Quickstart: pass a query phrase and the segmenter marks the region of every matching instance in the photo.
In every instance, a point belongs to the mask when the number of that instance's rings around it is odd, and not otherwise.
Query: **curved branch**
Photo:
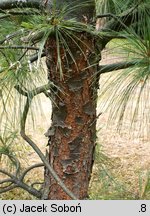
[[[3,180],[3,184],[4,183],[9,180],[9,182],[11,182],[15,184],[11,186],[9,186],[0,190],[0,193],[3,193],[13,189],[17,187],[19,187],[27,191],[31,194],[37,197],[38,198],[42,197],[41,196],[41,192],[30,186],[29,186],[23,182],[15,176],[10,173],[7,172],[7,171],[0,169],[0,172],[10,177],[12,179],[9,179]]]
[[[150,6],[146,4],[147,5],[144,5],[140,10],[137,6],[129,9],[129,10],[126,11],[122,14],[118,16],[116,16],[117,18],[116,20],[115,17],[106,23],[103,29],[104,30],[108,30],[119,31],[123,30],[129,26],[134,22],[137,22],[138,18],[138,15],[143,12],[144,13],[148,13],[146,14],[150,15],[149,8],[150,10]],[[120,23],[124,23],[124,27],[123,25],[120,25]],[[141,2],[142,4],[142,1]],[[140,6],[140,3],[139,4]]]
[[[9,14],[5,14],[7,15],[0,16],[0,20],[3,19],[10,17],[10,15]]]
[[[31,184],[31,188],[32,186],[34,189],[34,185],[43,185],[43,182],[35,182]]]
[[[12,180],[14,177],[15,176],[5,170],[1,169],[0,168],[0,173],[4,173],[2,174],[9,176]]]
[[[1,0],[0,3],[0,9],[3,10],[11,9],[16,8],[35,8],[39,9],[43,6],[42,1],[43,0]]]
[[[27,97],[28,95],[28,93],[22,89],[19,85],[17,85],[13,87],[20,93],[18,94],[20,94]]]
[[[7,192],[13,189],[19,187],[15,184],[11,186],[9,186],[6,188],[0,190],[0,194],[3,193]]]
[[[33,55],[30,59],[29,62],[32,63],[38,60],[39,57],[38,54]],[[44,52],[41,54],[41,58],[46,56],[46,53]]]
[[[41,198],[41,194],[42,196],[41,192],[34,188],[30,186],[29,186],[23,182],[18,179],[15,179],[15,184],[16,182],[17,187],[19,187],[25,190],[31,194],[38,198]]]
[[[108,14],[97,15],[96,18],[110,17],[114,19],[115,21],[116,19],[116,23],[117,21],[119,25],[120,24],[123,29],[126,29],[127,27],[119,16],[115,16],[117,15],[110,13],[106,13]]]
[[[30,99],[31,101],[33,97],[41,93],[43,93],[50,89],[50,87],[54,86],[53,83],[48,83],[48,84],[38,87],[30,91],[25,91],[18,85],[17,84],[14,88],[22,95],[27,97],[27,101],[28,100]],[[24,111],[26,110],[25,108]],[[25,113],[24,115],[26,116]],[[29,104],[29,101],[28,102]]]
[[[9,178],[7,179],[2,180],[1,179],[0,184],[9,183],[9,182],[13,183],[13,179]],[[1,188],[1,187],[0,186],[0,188]]]
[[[0,49],[22,49],[35,50],[39,50],[39,48],[31,46],[16,46],[18,45],[14,46],[15,45],[11,46],[0,46]]]
[[[38,198],[42,197],[41,196],[41,192],[37,190],[31,186],[29,186],[25,183],[23,181],[24,176],[28,173],[27,172],[36,167],[42,166],[40,165],[42,164],[35,165],[31,167],[30,167],[24,172],[20,178],[17,177],[17,175],[20,169],[20,164],[19,160],[15,157],[11,155],[7,155],[10,159],[11,161],[15,163],[16,169],[16,170],[15,174],[12,174],[6,171],[7,170],[0,169],[0,173],[4,173],[2,174],[9,176],[10,178],[2,180],[3,181],[0,181],[1,186],[2,184],[10,182],[11,184],[7,186],[3,187],[0,187],[0,193],[3,193],[8,191],[16,187],[20,187],[25,190],[29,192],[31,194],[37,197]],[[12,186],[10,185],[13,184]]]
[[[38,87],[35,89],[29,92],[29,96],[31,94],[33,97],[41,93],[43,93],[50,89],[53,85],[54,87],[53,83],[49,83],[40,87]]]
[[[66,186],[62,181],[58,175],[56,173],[49,163],[46,159],[46,158],[39,148],[37,146],[25,133],[24,129],[25,129],[25,126],[22,127],[24,128],[23,131],[22,129],[20,133],[22,137],[34,150],[38,155],[43,162],[46,167],[53,177],[64,191],[73,199],[76,200],[77,198]]]
[[[0,44],[2,44],[7,41],[14,38],[15,37],[19,35],[23,35],[21,34],[25,33],[24,29],[21,29],[17,31],[12,33],[12,34],[7,35],[5,38],[0,41]]]
[[[28,172],[35,168],[41,167],[45,165],[43,163],[39,163],[34,165],[33,165],[29,167],[25,170],[20,178],[21,181],[23,181],[25,177],[25,174],[26,176]]]
[[[8,16],[8,17],[12,15],[39,15],[39,12],[35,11],[10,11],[8,12],[7,10],[7,12],[3,10],[0,10],[0,13],[2,13]]]
[[[132,24],[136,22],[138,22],[139,18],[139,14],[143,14],[142,13],[149,15],[147,16],[150,16],[150,6],[147,4],[145,4],[142,8],[141,6],[140,10],[138,6],[144,2],[141,0],[137,3],[137,5],[124,12],[121,15],[114,17],[109,21],[105,24],[103,28],[98,31],[101,32],[107,32],[109,33],[111,31],[119,32],[123,30],[128,30],[128,27]],[[107,43],[111,40],[111,38],[106,36],[107,37],[103,37],[103,49]],[[96,17],[103,17],[103,15],[99,15]],[[109,16],[111,15],[109,14],[108,14]],[[114,14],[113,16],[115,16]],[[106,15],[107,17],[107,14]]]
[[[25,131],[25,127],[27,116],[30,106],[31,103],[34,96],[41,93],[45,90],[49,88],[50,88],[51,83],[47,85],[45,85],[44,89],[42,86],[42,88],[40,87],[35,90],[32,91],[32,97],[29,98],[29,94],[28,93],[27,99],[22,116],[21,121],[21,129],[20,133],[22,137],[34,150],[38,155],[42,161],[43,163],[46,167],[53,177],[64,191],[73,199],[76,200],[77,198],[66,186],[62,181],[60,178],[51,166],[47,160],[45,156],[34,142],[26,135]]]

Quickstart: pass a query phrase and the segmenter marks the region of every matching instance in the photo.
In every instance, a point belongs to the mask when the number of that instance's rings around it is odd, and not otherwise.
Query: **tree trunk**
[[[97,87],[94,76],[96,68],[95,66],[89,67],[96,55],[95,52],[95,39],[88,33],[83,32],[75,34],[77,39],[75,43],[70,37],[64,36],[68,46],[68,50],[63,50],[67,48],[60,43],[59,56],[58,47],[55,36],[48,38],[46,46],[46,61],[48,69],[48,77],[60,90],[54,89],[51,91],[52,101],[52,124],[49,130],[49,149],[48,158],[50,164],[65,184],[74,194],[79,199],[86,199],[88,196],[88,188],[91,175],[94,158],[94,154],[96,135],[96,107]],[[65,0],[65,3],[80,7],[75,7],[75,10],[67,15],[66,19],[75,18],[79,21],[88,23],[91,22],[95,12],[95,0],[90,0],[88,4],[86,0],[76,1],[78,0]],[[43,198],[56,200],[59,199],[70,199],[70,198],[46,170],[45,173],[45,190]],[[64,1],[57,0],[56,2],[59,10],[64,3]],[[81,9],[80,3],[84,4]],[[73,56],[71,56],[69,50],[70,50]]]
[[[59,87],[60,90],[52,91],[51,93],[53,98],[52,107],[52,124],[49,130],[49,162],[59,176],[69,189],[75,194],[78,199],[86,199],[88,196],[88,189],[94,158],[94,154],[96,134],[96,99],[97,93],[96,84],[94,78],[96,67],[89,67],[89,61],[95,54],[95,42],[93,38],[86,33],[78,33],[77,37],[79,37],[78,43],[79,47],[68,38],[66,38],[76,62],[72,60],[69,54],[65,52],[63,47],[60,48],[60,52],[62,65],[62,70],[63,74],[61,78],[58,66],[58,56],[55,36],[48,39],[46,46],[46,52],[47,60],[46,60],[49,72],[49,80],[53,81],[55,85]],[[47,174],[45,175],[47,184],[45,187],[49,189],[47,199],[71,199],[61,188],[53,178]]]

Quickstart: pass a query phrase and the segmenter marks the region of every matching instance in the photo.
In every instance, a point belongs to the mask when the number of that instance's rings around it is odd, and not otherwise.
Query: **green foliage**
[[[37,14],[37,10],[32,16],[16,16],[10,15],[6,20],[0,19],[0,44],[5,45],[6,49],[0,49],[0,105],[0,126],[0,156],[8,156],[9,159],[15,155],[15,149],[13,145],[17,142],[18,130],[20,124],[20,120],[26,100],[24,96],[18,93],[14,88],[19,85],[23,91],[27,93],[36,88],[47,83],[47,76],[42,64],[41,58],[44,51],[46,42],[49,37],[56,38],[57,54],[57,64],[56,66],[59,70],[61,81],[63,78],[61,48],[63,48],[66,62],[70,59],[76,64],[76,60],[67,40],[69,40],[83,53],[83,49],[78,44],[82,42],[78,34],[84,32],[91,35],[95,38],[104,39],[104,33],[96,33],[94,25],[79,22],[75,19],[67,19],[73,11],[76,11],[92,1],[88,1],[83,3],[75,5],[70,4],[66,4],[58,11],[55,4],[50,15],[49,11]],[[97,14],[114,13],[116,16],[129,14],[134,10],[139,12],[134,14],[133,19],[134,23],[122,33],[120,35],[126,38],[117,51],[119,51],[126,61],[134,61],[135,65],[128,69],[122,71],[106,82],[105,90],[100,94],[101,99],[107,95],[110,96],[105,105],[109,107],[111,112],[109,120],[113,122],[117,119],[120,127],[126,117],[126,110],[130,107],[130,113],[133,124],[138,114],[142,115],[143,123],[141,123],[141,129],[149,120],[149,113],[145,113],[145,109],[149,109],[149,86],[150,64],[150,31],[149,26],[150,22],[149,15],[149,0],[142,1],[120,0],[96,0],[97,8]],[[104,164],[105,158],[101,153],[97,154],[96,165],[98,168],[98,179],[95,180],[101,183],[100,189],[97,194],[91,193],[91,199],[119,199],[125,196],[119,194],[126,194],[126,190],[109,172]],[[28,48],[16,49],[9,49],[14,45],[18,46],[33,47],[38,49],[33,50]],[[38,56],[37,64],[31,64],[30,59],[34,54]],[[143,197],[149,189],[149,179],[143,193]],[[10,131],[6,126],[10,121],[12,122]],[[17,125],[17,130],[11,130]],[[108,30],[106,37],[111,33]],[[14,111],[10,114],[10,108]],[[115,191],[113,194],[108,191]],[[88,67],[91,67],[90,62]],[[109,22],[110,16],[107,20]],[[132,198],[128,195],[126,196]]]
[[[145,1],[137,0],[139,1],[135,0],[96,0],[97,9],[97,13],[100,14],[112,13],[118,15],[125,13],[129,13],[131,11],[135,9],[139,9],[137,10],[144,12],[144,11],[140,9],[150,8],[149,7],[149,0],[143,0]]]
[[[127,39],[123,41],[119,41],[115,42],[116,50],[114,47],[112,52],[122,56],[122,60],[127,62],[131,61],[135,62],[135,65],[127,69],[115,73],[104,83],[104,89],[99,96],[106,99],[106,95],[110,95],[109,96],[105,104],[110,110],[110,114],[109,123],[113,122],[117,120],[119,128],[123,124],[124,120],[130,116],[131,120],[131,125],[136,126],[132,123],[137,123],[137,117],[142,116],[140,125],[139,129],[144,130],[141,128],[146,127],[148,133],[149,129],[146,122],[149,121],[149,115],[147,111],[149,104],[149,97],[148,90],[150,75],[150,30],[146,27],[150,21],[148,18],[143,24],[143,28],[141,32],[143,38],[133,30],[126,32],[123,34]],[[126,113],[128,109],[128,114]]]
[[[2,45],[0,51],[0,88],[1,96],[0,101],[1,105],[0,112],[1,116],[0,121],[2,125],[6,120],[8,121],[12,119],[17,122],[19,122],[26,100],[26,98],[17,92],[13,87],[20,86],[23,91],[27,92],[32,90],[47,83],[47,75],[42,63],[41,58],[45,48],[45,44],[49,36],[56,38],[58,61],[56,67],[60,68],[59,69],[61,80],[63,76],[60,50],[63,46],[66,60],[69,56],[74,63],[76,63],[75,57],[69,47],[68,40],[70,40],[83,52],[78,43],[82,41],[77,35],[78,33],[85,32],[94,36],[99,37],[95,31],[93,26],[79,22],[75,19],[66,19],[66,17],[74,11],[87,5],[91,4],[91,1],[84,1],[84,3],[77,4],[72,4],[72,3],[61,6],[61,10],[58,11],[55,3],[51,13],[48,11],[42,11],[38,13],[37,10],[33,10],[25,9],[24,12],[21,8],[16,10],[21,13],[23,12],[30,13],[30,15],[11,15],[12,10],[6,20],[0,19],[1,34],[0,35],[0,44]],[[30,63],[30,58],[37,54],[37,63]],[[14,112],[10,114],[9,107],[11,106]],[[35,50],[30,49],[32,46]],[[16,45],[16,49],[12,47]],[[17,48],[21,46],[24,48]]]

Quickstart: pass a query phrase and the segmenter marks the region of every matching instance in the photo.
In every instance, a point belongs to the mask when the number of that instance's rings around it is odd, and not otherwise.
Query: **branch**
[[[7,41],[19,35],[23,35],[21,34],[25,33],[24,29],[21,29],[13,33],[8,35],[3,39],[0,41],[0,44],[2,44]]]
[[[9,186],[6,188],[0,190],[0,194],[3,193],[7,192],[13,189],[18,187],[18,186],[14,184],[15,185]]]
[[[128,68],[136,65],[137,64],[134,60],[133,62],[122,62],[106,65],[100,65],[99,68],[99,72],[97,73],[103,74],[104,73],[111,72],[115,70],[119,70]]]
[[[2,174],[9,176],[12,180],[13,178],[15,176],[5,170],[1,169],[0,168],[0,173],[4,173]]]
[[[44,155],[34,142],[26,135],[24,130],[20,130],[22,131],[20,132],[22,137],[34,150],[38,155],[48,170],[56,181],[60,186],[66,193],[67,194],[73,199],[76,200],[77,198],[66,186],[62,181],[58,175],[56,173],[49,163],[46,159],[46,157]],[[25,128],[25,126],[22,127]]]
[[[3,183],[10,182],[14,183],[14,185],[8,186],[7,186],[4,188],[0,190],[0,193],[3,193],[13,189],[17,187],[21,187],[23,189],[27,191],[31,194],[37,197],[38,198],[42,197],[41,196],[41,192],[30,186],[29,186],[22,181],[14,175],[11,175],[13,174],[7,172],[7,171],[0,169],[0,172],[10,177],[10,179],[6,179],[2,181],[1,180],[1,184]]]
[[[7,11],[7,12],[3,10],[0,10],[0,13],[2,13],[8,16],[8,17],[12,15],[14,16],[19,15],[39,15],[39,12],[35,11],[29,12],[31,11]]]
[[[35,182],[30,185],[34,188],[34,185],[43,185],[43,182]]]
[[[29,94],[33,96],[33,97],[41,93],[43,93],[50,89],[52,87],[53,87],[55,86],[51,83],[49,83],[40,87],[36,87],[38,88],[32,90],[32,91],[29,92]]]
[[[51,166],[44,155],[35,143],[26,135],[25,131],[25,127],[27,116],[30,106],[31,103],[34,96],[43,92],[43,89],[44,91],[46,87],[47,91],[49,86],[53,84],[47,84],[49,85],[45,85],[44,89],[43,87],[40,87],[35,90],[32,91],[32,97],[29,98],[29,94],[28,93],[27,99],[22,116],[21,121],[21,129],[20,133],[22,137],[34,150],[38,155],[42,161],[45,166],[51,174],[56,181],[60,186],[72,199],[76,200],[77,198],[66,186],[62,181],[60,178]]]
[[[141,13],[148,14],[150,17],[150,6],[147,5],[147,4],[139,9],[138,6],[144,1],[140,0],[137,4],[139,4],[131,8],[122,14],[122,15],[114,17],[109,21],[105,24],[103,28],[98,31],[102,33],[104,32],[108,32],[108,34],[112,31],[118,32],[126,29],[127,30],[130,25],[136,22],[138,22],[139,18],[139,14],[143,14]],[[107,43],[111,40],[111,38],[106,36],[106,38],[104,35],[103,40],[103,49]],[[103,15],[99,15],[96,17],[103,17]],[[108,15],[110,15],[109,13]],[[107,17],[107,14],[106,15]],[[112,14],[111,15],[112,17]]]
[[[39,50],[39,48],[31,46],[21,46],[17,45],[19,46],[16,45],[14,46],[0,46],[0,49],[26,49],[30,50],[28,49],[33,50]]]
[[[120,24],[122,28],[126,29],[127,27],[118,15],[117,17],[116,15],[111,13],[107,13],[107,14],[98,15],[96,16],[97,20],[99,18],[107,17],[111,17],[115,19],[114,20],[118,21],[116,22]]]
[[[39,56],[38,58],[38,54],[33,55],[30,59],[29,62],[32,63],[38,60]],[[41,55],[41,58],[46,56],[46,53],[44,51]]]
[[[4,173],[2,174],[9,176],[10,178],[2,180],[0,182],[1,185],[6,183],[10,183],[9,185],[2,187],[0,187],[0,193],[3,193],[8,191],[16,187],[20,187],[25,190],[27,191],[38,198],[42,197],[41,196],[41,192],[32,187],[32,185],[30,186],[23,182],[25,175],[31,170],[37,167],[43,166],[43,164],[37,164],[32,166],[28,168],[22,173],[21,177],[17,177],[18,174],[20,170],[20,164],[19,160],[15,157],[11,155],[8,155],[6,154],[10,159],[14,164],[15,162],[16,170],[15,174],[12,174],[5,170],[1,169],[0,168],[0,173]]]
[[[22,89],[19,85],[17,85],[13,87],[20,93],[20,94],[24,96],[28,96],[28,93]]]
[[[0,3],[0,9],[2,10],[6,10],[16,8],[34,8],[41,9],[39,8],[43,7],[42,0],[1,0]]]
[[[138,21],[138,17],[139,13],[146,13],[150,14],[149,10],[150,8],[146,5],[147,6],[140,8],[142,9],[140,9],[136,7],[138,6],[131,8],[125,12],[121,15],[116,17],[118,17],[118,19],[112,19],[106,23],[106,24],[103,29],[104,30],[109,30],[107,29],[114,31],[119,31],[123,30],[132,24],[133,22]],[[123,25],[120,25],[120,23],[124,23],[124,27]]]
[[[18,85],[17,84],[14,88],[22,95],[30,98],[30,96],[32,101],[32,97],[33,97],[41,93],[43,93],[50,89],[53,85],[54,87],[53,83],[48,83],[48,84],[38,87],[30,91],[25,91]]]
[[[0,19],[4,19],[8,17],[10,17],[10,15],[8,14],[6,15],[0,16]]]
[[[19,180],[21,179],[15,178],[14,181],[17,186],[18,187],[19,187],[27,191],[31,194],[38,198],[41,198],[41,192],[37,190],[36,189],[31,187],[32,186],[29,186],[23,182],[21,181]]]
[[[0,184],[8,183],[11,182],[12,184],[13,180],[10,178],[2,180],[1,179]],[[0,186],[0,188],[1,188],[1,187]]]
[[[41,167],[45,165],[43,163],[39,163],[34,165],[33,165],[27,168],[22,174],[20,178],[21,181],[23,181],[28,172],[35,168]]]

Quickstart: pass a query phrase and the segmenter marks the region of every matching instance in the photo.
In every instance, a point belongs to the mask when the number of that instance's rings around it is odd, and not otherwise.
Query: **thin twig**
[[[43,182],[35,182],[31,184],[31,188],[32,186],[34,189],[34,185],[43,185]]]
[[[31,15],[29,16],[34,15],[39,15],[39,12],[37,11],[31,11],[33,12],[29,11],[13,11],[15,10],[11,11],[8,11],[0,10],[0,13],[2,13],[9,16],[14,15],[14,16],[17,15],[28,15],[26,16]]]
[[[3,193],[7,192],[13,189],[19,187],[15,184],[11,186],[9,186],[6,188],[0,190],[0,194]]]
[[[21,86],[17,85],[13,87],[20,93],[20,94],[24,96],[28,96],[28,93],[21,88],[19,87]]]
[[[8,178],[8,179],[1,180],[0,183],[1,184],[7,183],[11,182],[12,184],[13,180],[12,178]],[[1,188],[1,187],[0,186],[0,188]]]
[[[32,170],[33,169],[44,166],[44,164],[43,163],[39,163],[34,165],[33,165],[27,168],[22,174],[20,178],[21,181],[23,181],[28,172]]]
[[[4,44],[3,43],[12,39],[17,36],[21,35],[26,32],[23,30],[25,29],[21,29],[17,31],[12,33],[12,34],[7,35],[5,38],[0,41],[0,44]]]
[[[2,174],[9,176],[12,180],[14,177],[15,176],[5,170],[1,169],[0,168],[0,173],[4,173]]]
[[[109,13],[105,14],[97,15],[96,18],[110,17],[111,17],[118,21],[124,28],[125,29],[128,27],[122,22],[121,17],[111,13]]]
[[[23,46],[19,45],[21,46],[17,45],[12,45],[14,46],[0,46],[0,49],[22,49],[35,50],[39,50],[39,48],[31,46]]]
[[[21,187],[23,189],[27,191],[31,194],[37,197],[38,198],[42,197],[41,196],[41,192],[37,190],[36,189],[31,187],[32,186],[29,186],[23,182],[18,178],[14,175],[10,173],[7,172],[7,171],[0,169],[0,172],[10,177],[11,178],[11,182],[15,184],[11,186],[9,186],[0,190],[0,193],[3,193],[13,189],[17,187]]]
[[[62,181],[58,175],[56,173],[49,163],[46,159],[46,157],[44,155],[34,142],[26,135],[24,130],[21,130],[21,135],[24,140],[31,146],[38,155],[46,167],[53,177],[57,182],[60,186],[66,193],[67,194],[73,199],[76,200],[77,198],[66,186]],[[22,126],[22,128],[25,128],[25,126]],[[23,119],[22,123],[24,121]]]
[[[19,174],[20,168],[20,164],[19,160],[15,157],[11,155],[12,156],[8,155],[7,156],[14,162],[15,160],[16,170],[15,174],[12,174],[5,170],[1,169],[0,168],[0,173],[4,173],[3,174],[8,176],[11,178],[5,179],[1,181],[0,182],[1,185],[5,183],[9,183],[10,181],[10,184],[6,186],[2,187],[0,187],[0,193],[3,193],[10,190],[14,188],[17,187],[21,187],[23,189],[27,191],[38,198],[42,197],[41,196],[41,192],[32,187],[33,186],[28,186],[27,184],[23,182],[25,176],[28,172],[34,168],[39,167],[44,165],[42,164],[37,164],[30,167],[25,170],[21,176],[22,177],[17,177],[18,172]],[[14,186],[14,185],[12,186],[10,185],[15,183],[15,187]]]
[[[10,17],[10,15],[8,14],[6,15],[0,16],[0,20],[3,19]]]
[[[95,122],[96,124],[96,122],[99,118],[101,114],[102,116],[102,112],[100,112],[92,122],[89,126],[89,129]]]
[[[32,63],[38,60],[39,57],[38,54],[34,54],[36,55],[31,56],[29,61],[31,62],[29,63]],[[44,51],[41,55],[41,58],[46,56],[46,53]]]
[[[27,48],[19,58],[18,61],[19,63],[23,57],[27,54],[28,50]]]
[[[7,57],[5,53],[1,50],[0,51],[0,52],[4,57],[8,65],[10,65],[9,59]]]
[[[133,13],[139,6],[143,1],[144,0],[140,0],[135,4],[136,5],[129,9],[130,10],[126,13],[126,17],[127,16]]]

